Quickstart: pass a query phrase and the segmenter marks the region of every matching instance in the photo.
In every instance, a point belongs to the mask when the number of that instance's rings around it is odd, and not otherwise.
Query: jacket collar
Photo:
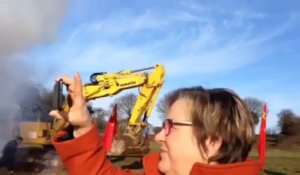
[[[160,155],[157,151],[156,153],[151,153],[146,155],[143,159],[143,163],[144,171],[146,175],[159,175],[161,174],[158,169],[158,164],[160,160]]]
[[[251,159],[249,159],[244,162],[240,162],[231,164],[214,165],[210,165],[199,163],[195,163],[192,168],[190,175],[241,175],[239,174],[248,175],[258,175],[260,171],[260,168],[261,162],[257,160]],[[144,170],[146,175],[159,175],[161,174],[158,169],[157,166],[159,162],[160,158],[160,157],[159,153],[152,153],[150,154],[145,156],[143,159]]]
[[[190,175],[237,175],[242,175],[240,174],[247,175],[259,175],[261,162],[257,160],[249,159],[247,161],[229,164],[224,164],[220,165],[220,164],[213,165],[209,165],[205,164],[197,163],[194,164],[190,173]]]

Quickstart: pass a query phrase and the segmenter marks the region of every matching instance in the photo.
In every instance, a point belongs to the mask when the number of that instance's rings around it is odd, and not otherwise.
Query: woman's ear
[[[219,136],[217,139],[212,139],[211,137],[206,140],[207,152],[207,157],[209,158],[217,154],[222,144],[222,140]]]

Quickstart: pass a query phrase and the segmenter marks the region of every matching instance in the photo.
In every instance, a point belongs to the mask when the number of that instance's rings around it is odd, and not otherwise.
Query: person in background
[[[168,175],[258,175],[260,170],[260,162],[257,160],[248,159],[248,154],[251,149],[254,138],[254,125],[251,115],[246,106],[239,96],[231,90],[222,88],[216,89],[204,89],[201,87],[184,88],[176,90],[169,94],[167,100],[167,110],[166,117],[162,125],[162,130],[155,136],[155,140],[161,144],[160,152],[151,154],[144,156],[143,161],[144,173],[136,173],[130,170],[123,170],[112,165],[110,161],[106,159],[106,154],[103,148],[96,126],[90,117],[82,91],[82,85],[80,77],[77,72],[72,80],[69,76],[60,77],[57,81],[61,79],[68,88],[68,95],[71,101],[69,112],[51,111],[50,115],[56,118],[68,121],[72,126],[58,133],[53,139],[53,143],[62,161],[68,172],[72,175],[132,175],[136,174],[155,175],[163,174]],[[60,137],[68,135],[68,139],[61,140]]]
[[[23,141],[22,137],[19,137],[18,135],[18,137],[14,139],[7,142],[4,147],[2,151],[2,156],[0,161],[0,165],[6,167],[9,172],[12,173],[14,172],[15,166],[15,155],[18,148],[18,144],[19,146],[22,141]]]
[[[147,142],[149,131],[149,127],[147,123],[145,126],[143,126],[142,132],[140,140],[140,145],[146,145],[149,143]]]

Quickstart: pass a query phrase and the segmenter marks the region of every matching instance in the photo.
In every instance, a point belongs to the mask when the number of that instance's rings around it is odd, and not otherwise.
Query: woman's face
[[[184,125],[186,126],[180,125],[173,125],[168,135],[167,136],[164,128],[154,137],[156,141],[162,144],[161,146],[160,155],[161,159],[158,167],[161,172],[165,174],[172,175],[184,175],[189,174],[192,167],[195,162],[202,162],[202,163],[207,161],[202,155],[197,145],[197,142],[193,132],[192,126]],[[187,101],[188,100],[180,99],[175,101],[168,112],[166,118],[168,119],[172,119],[175,121],[191,121],[189,104]]]

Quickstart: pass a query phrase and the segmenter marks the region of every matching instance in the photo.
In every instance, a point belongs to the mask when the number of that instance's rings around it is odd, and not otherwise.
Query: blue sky
[[[233,89],[242,97],[254,97],[268,102],[269,110],[268,127],[275,127],[277,123],[277,113],[282,109],[288,108],[300,115],[300,83],[299,76],[300,60],[299,56],[300,50],[300,1],[295,0],[283,1],[236,0],[220,1],[198,1],[187,0],[181,1],[167,0],[163,1],[155,0],[149,1],[93,0],[79,1],[81,0],[69,1],[62,24],[55,39],[50,42],[37,46],[26,55],[25,62],[30,59],[30,64],[37,73],[36,79],[42,79],[45,86],[50,86],[57,75],[72,74],[76,71],[81,73],[85,82],[87,82],[90,74],[94,72],[116,72],[121,70],[148,67],[157,63],[163,64],[166,68],[166,76],[162,94],[179,87],[201,85],[208,88],[223,87]],[[95,101],[94,105],[105,106],[112,100],[107,98]],[[156,125],[160,124],[155,112],[149,121]]]

